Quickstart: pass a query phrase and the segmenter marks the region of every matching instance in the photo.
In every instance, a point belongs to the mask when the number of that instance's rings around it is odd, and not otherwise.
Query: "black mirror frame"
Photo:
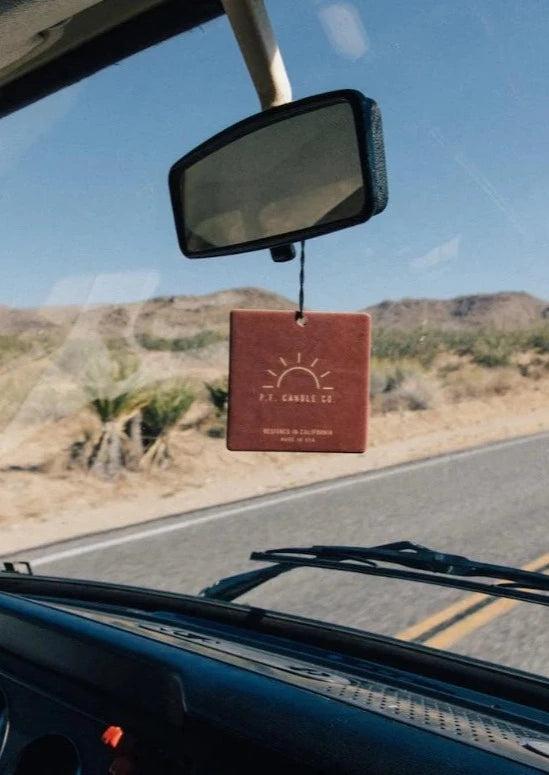
[[[325,234],[362,223],[385,209],[388,198],[381,116],[377,103],[355,90],[345,89],[312,96],[258,113],[229,127],[198,146],[173,164],[169,173],[169,187],[179,246],[184,255],[190,258],[203,258],[235,254],[285,245]],[[326,224],[317,225],[226,247],[189,252],[186,237],[183,218],[183,186],[180,182],[181,174],[185,169],[228,144],[252,132],[293,116],[344,102],[349,104],[353,112],[359,150],[362,176],[364,181],[364,206],[358,214]]]

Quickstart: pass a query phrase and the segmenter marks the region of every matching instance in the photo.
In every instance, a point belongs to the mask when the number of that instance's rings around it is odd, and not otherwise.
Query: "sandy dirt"
[[[174,433],[172,440],[172,452],[176,462],[170,470],[154,474],[126,472],[114,481],[103,481],[92,475],[76,471],[34,471],[28,469],[43,456],[49,437],[68,442],[74,429],[61,425],[42,426],[34,436],[26,436],[19,453],[11,447],[10,461],[0,460],[0,554],[5,555],[68,538],[93,533],[332,478],[363,472],[495,441],[549,430],[549,385],[547,380],[504,395],[444,405],[422,411],[399,411],[373,417],[370,422],[369,449],[365,454],[297,453],[237,453],[227,451],[223,440],[213,439],[193,429]]]

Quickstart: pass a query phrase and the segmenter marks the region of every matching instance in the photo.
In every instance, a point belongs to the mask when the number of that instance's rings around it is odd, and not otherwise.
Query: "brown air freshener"
[[[365,313],[307,313],[305,318],[298,320],[293,311],[247,310],[232,310],[231,315],[229,401],[227,445],[230,450],[273,451],[364,452],[366,446],[369,378],[370,316]]]

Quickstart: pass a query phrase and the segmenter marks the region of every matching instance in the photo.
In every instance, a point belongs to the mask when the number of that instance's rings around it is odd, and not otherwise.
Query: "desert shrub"
[[[370,366],[370,395],[373,396],[386,392],[388,383],[388,375],[389,367],[387,363],[382,361],[379,359],[372,359]]]
[[[135,348],[132,344],[130,340],[123,337],[112,337],[102,340],[110,357],[117,359],[126,360],[133,358],[137,360],[137,356],[135,352]]]
[[[0,334],[0,365],[3,365],[11,360],[28,352],[32,349],[32,344],[28,339],[24,339],[20,336]]]
[[[381,329],[374,333],[372,344],[372,356],[376,358],[397,361],[405,359],[418,361],[423,367],[428,368],[432,363],[441,349],[440,332],[420,330],[412,332],[406,332],[395,330],[387,330]]]
[[[439,354],[452,353],[460,357],[470,357],[473,362],[489,368],[508,365],[513,354],[531,349],[537,349],[541,352],[549,351],[549,327],[533,333],[524,331],[491,332],[483,331],[446,331],[422,328],[411,332],[392,329],[381,329],[373,334],[372,355],[379,359],[397,362],[402,359],[415,360],[424,368],[430,368]]]
[[[209,399],[213,405],[218,416],[221,416],[226,411],[229,395],[228,382],[228,378],[223,378],[211,383],[205,383],[206,391],[207,389]]]
[[[75,410],[82,402],[81,397],[75,395],[67,385],[59,384],[49,367],[47,359],[33,358],[25,358],[23,362],[3,370],[0,374],[0,428],[10,421],[14,421],[19,425],[27,425],[60,418]]]
[[[139,345],[145,349],[155,351],[170,351],[173,340],[160,337],[155,337],[149,334],[144,333],[137,336],[136,338]]]
[[[474,343],[471,355],[473,363],[490,368],[507,366],[515,349],[513,342],[508,336],[502,335],[483,334],[478,336]]]
[[[219,342],[227,340],[227,335],[218,331],[208,330],[201,331],[190,337],[181,337],[173,340],[173,350],[176,351],[197,350]]]
[[[532,356],[529,360],[516,363],[519,374],[523,377],[533,380],[539,380],[545,378],[549,369],[549,361],[539,356]]]
[[[452,353],[460,357],[468,356],[472,353],[476,339],[478,335],[476,333],[469,331],[454,331],[450,332],[442,332],[444,350]]]
[[[447,380],[447,391],[451,400],[458,402],[464,400],[477,398],[483,395],[485,388],[485,383],[483,370],[480,366],[468,364],[453,375],[451,380]]]
[[[385,413],[403,409],[422,410],[429,408],[434,405],[440,392],[438,383],[421,368],[419,364],[413,361],[403,361],[399,363],[387,363],[374,361],[370,381],[370,391],[372,411]]]
[[[519,377],[514,369],[505,367],[486,369],[476,364],[466,364],[447,384],[445,390],[450,399],[456,402],[473,399],[477,399],[494,395],[504,395],[513,389]]]
[[[60,337],[58,333],[46,331],[34,331],[19,335],[7,334],[0,334],[0,371],[5,371],[6,366],[11,367],[13,362],[20,358],[25,357],[25,360],[35,360],[51,354],[60,344]]]
[[[376,358],[372,359],[370,373],[370,395],[373,396],[380,394],[388,394],[395,391],[407,380],[418,376],[420,377],[426,373],[417,362],[410,360],[403,360],[399,362],[391,362]]]
[[[529,345],[539,353],[549,353],[549,326],[534,332],[530,336],[529,341]]]
[[[462,368],[462,362],[457,361],[446,363],[439,367],[437,372],[439,377],[444,381],[447,380],[450,375],[453,375],[457,372]]]
[[[405,407],[414,411],[421,411],[431,408],[436,403],[438,396],[438,387],[434,381],[421,375],[415,375],[404,380],[399,387],[397,392]]]
[[[220,438],[224,438],[226,434],[225,426],[213,426],[207,429],[206,433],[207,437],[219,439]]]
[[[186,383],[178,381],[173,381],[158,384],[148,391],[148,396],[141,409],[141,434],[145,452],[142,463],[163,467],[171,461],[171,456],[169,448],[169,433],[193,403],[195,396]]]
[[[390,393],[385,393],[374,395],[371,400],[370,405],[370,410],[373,415],[380,414],[384,414],[396,411],[403,408],[400,398],[396,392],[392,392]]]
[[[404,366],[397,364],[387,375],[387,383],[384,392],[389,393],[395,391],[402,383],[406,378],[406,372]]]
[[[204,330],[190,336],[170,339],[161,337],[156,337],[145,333],[138,336],[137,340],[144,349],[156,351],[163,351],[182,352],[202,349],[218,342],[227,340],[227,335],[221,332],[210,330]]]

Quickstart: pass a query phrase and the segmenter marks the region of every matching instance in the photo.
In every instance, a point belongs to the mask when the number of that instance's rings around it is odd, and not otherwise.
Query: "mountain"
[[[530,328],[549,322],[549,303],[524,292],[503,292],[491,294],[480,294],[458,297],[448,300],[422,299],[405,298],[398,301],[384,301],[365,310],[372,315],[373,325],[378,328],[412,330],[424,327],[448,330],[466,329],[481,330],[506,330]]]
[[[192,336],[202,331],[211,331],[225,335],[228,331],[229,313],[233,308],[296,309],[295,302],[260,288],[237,288],[200,296],[171,296],[124,304],[104,304],[83,308],[74,306],[25,309],[0,306],[0,335],[21,337],[27,335],[33,338],[37,335],[62,339],[70,333],[71,337],[85,339],[96,334],[105,339],[146,335],[161,339],[172,339]],[[398,301],[384,301],[365,310],[371,314],[375,328],[414,330],[418,328],[508,330],[534,327],[549,321],[549,303],[523,292],[504,292],[500,293],[463,296],[448,300],[406,298]]]
[[[175,296],[159,297],[141,302],[118,304],[102,304],[81,308],[76,306],[56,307],[46,307],[39,309],[23,309],[0,306],[0,335],[36,335],[37,333],[64,336],[70,331],[72,336],[79,335],[85,338],[91,333],[98,333],[103,339],[145,334],[154,337],[171,339],[195,334],[204,329],[219,332],[228,332],[229,311],[235,308],[294,309],[296,304],[281,296],[262,289],[252,288],[237,288],[200,296]]]

